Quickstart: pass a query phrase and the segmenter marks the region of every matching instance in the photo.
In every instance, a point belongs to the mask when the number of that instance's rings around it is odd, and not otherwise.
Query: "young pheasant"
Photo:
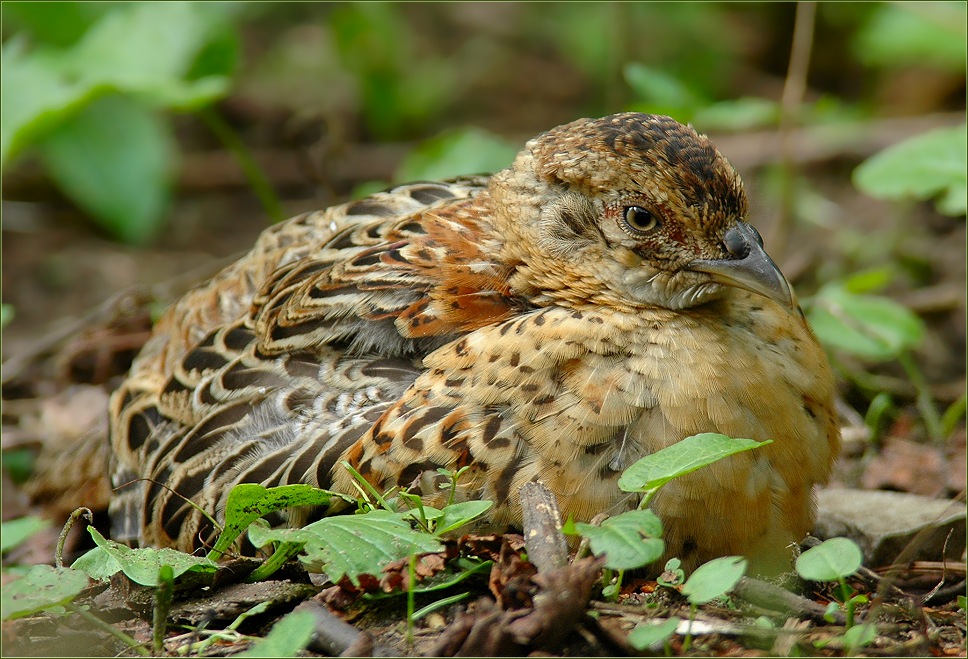
[[[707,138],[667,117],[629,113],[567,123],[529,141],[510,168],[490,176],[408,185],[316,213],[301,215],[265,231],[249,254],[180,300],[164,315],[111,405],[115,538],[189,550],[213,541],[214,528],[186,499],[221,518],[229,489],[239,483],[301,483],[354,493],[345,459],[378,489],[400,484],[434,496],[438,468],[470,467],[458,484],[461,497],[494,500],[491,528],[520,523],[519,486],[539,478],[557,495],[563,514],[582,520],[635,507],[639,501],[616,486],[620,473],[637,459],[693,434],[715,432],[774,443],[720,462],[668,484],[651,506],[665,523],[668,552],[690,565],[724,554],[745,554],[762,573],[789,567],[789,543],[800,540],[814,522],[813,486],[826,480],[838,446],[831,373],[785,279],[764,251],[758,233],[746,222],[747,202],[739,177]],[[299,510],[276,522],[299,524],[320,511]]]

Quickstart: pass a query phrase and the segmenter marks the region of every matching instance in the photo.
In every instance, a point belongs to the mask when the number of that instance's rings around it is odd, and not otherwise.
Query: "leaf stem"
[[[251,153],[237,133],[213,106],[209,106],[198,111],[198,115],[206,125],[227,148],[233,153],[261,204],[274,223],[286,218],[280,202],[268,178],[255,160]]]
[[[942,427],[941,419],[930,393],[926,380],[909,353],[905,351],[898,356],[898,360],[917,391],[916,404],[920,412],[931,440],[936,443],[941,443],[945,439]]]
[[[141,656],[150,656],[149,651],[139,642],[127,634],[98,618],[85,609],[78,605],[71,602],[64,604],[65,608],[79,615],[87,621],[118,639]]]

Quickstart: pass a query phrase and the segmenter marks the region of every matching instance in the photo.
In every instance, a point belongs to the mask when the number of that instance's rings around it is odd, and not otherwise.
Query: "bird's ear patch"
[[[565,195],[542,210],[539,222],[539,238],[541,249],[554,256],[563,257],[573,253],[593,241],[597,228],[597,213],[591,201],[583,195],[575,193]]]

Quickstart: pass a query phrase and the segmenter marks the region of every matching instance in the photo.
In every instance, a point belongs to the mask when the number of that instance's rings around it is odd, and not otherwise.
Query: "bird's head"
[[[496,220],[512,239],[505,242],[506,259],[519,265],[511,283],[565,302],[584,300],[626,306],[683,309],[722,297],[727,290],[740,288],[768,297],[787,307],[796,306],[790,286],[763,248],[760,236],[746,221],[747,203],[740,177],[706,137],[666,116],[625,113],[597,119],[583,119],[555,128],[529,141],[510,169],[495,175],[491,188]]]

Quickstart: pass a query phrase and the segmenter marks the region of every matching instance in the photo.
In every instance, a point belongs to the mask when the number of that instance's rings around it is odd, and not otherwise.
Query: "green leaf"
[[[855,185],[864,192],[874,197],[893,200],[907,198],[923,200],[940,195],[937,205],[940,211],[950,215],[965,215],[968,204],[968,129],[964,124],[957,127],[937,129],[912,138],[888,148],[865,161],[854,171],[853,178]]]
[[[316,622],[315,617],[310,611],[296,611],[286,616],[274,625],[266,637],[257,641],[247,650],[234,656],[240,657],[295,657],[308,646],[315,632]]]
[[[724,130],[733,131],[746,131],[765,127],[778,125],[780,117],[780,106],[776,101],[757,97],[744,97],[739,99],[722,101],[697,109],[693,115],[692,122],[699,130],[706,131]]]
[[[356,584],[361,574],[379,575],[385,565],[417,553],[440,552],[445,548],[436,538],[426,533],[413,530],[408,523],[400,518],[400,514],[382,510],[375,510],[365,514],[328,517],[300,529],[265,529],[254,525],[249,527],[249,537],[253,544],[260,547],[271,542],[304,542],[302,562],[321,568],[334,583],[346,575]]]
[[[13,319],[15,315],[15,311],[13,305],[2,303],[4,304],[0,304],[0,328],[6,327]]]
[[[184,80],[199,53],[212,38],[219,19],[218,14],[194,3],[186,2],[166,2],[162,3],[131,3],[109,13],[91,29],[62,62],[65,73],[119,90],[141,94],[167,107],[193,109],[210,102],[227,92],[228,80],[223,76],[209,76],[193,81]],[[153,45],[164,44],[164,48]]]
[[[208,557],[212,560],[218,560],[233,543],[249,526],[253,521],[273,512],[287,508],[302,506],[324,506],[329,504],[334,493],[303,484],[296,484],[267,488],[259,484],[243,483],[232,488],[227,499],[224,527]]]
[[[968,597],[961,595],[957,595],[957,606],[963,611],[968,611]]]
[[[25,40],[13,38],[3,45],[0,60],[0,96],[2,100],[3,111],[0,115],[0,162],[5,164],[18,152],[63,120],[65,116],[87,102],[92,94],[89,86],[68,78],[47,60],[27,53]]]
[[[188,571],[201,572],[216,572],[217,566],[206,558],[194,556],[168,548],[159,549],[151,548],[134,549],[105,538],[92,526],[88,526],[88,530],[97,545],[114,559],[127,577],[136,583],[151,587],[159,585],[158,577],[160,568],[164,565],[171,566],[175,578]],[[103,566],[110,564],[106,561],[102,562],[98,557],[96,565]],[[82,566],[87,566],[92,563],[84,562]]]
[[[734,587],[746,572],[748,561],[740,556],[730,556],[715,559],[704,564],[695,570],[683,585],[682,592],[688,599],[691,604],[700,605],[710,601],[727,593]]]
[[[110,7],[110,3],[58,2],[3,2],[1,11],[5,24],[26,32],[35,38],[53,45],[67,47],[78,41],[94,23]]]
[[[865,647],[873,643],[876,638],[877,634],[875,625],[870,623],[864,623],[852,627],[846,630],[843,636],[844,644],[849,648]]]
[[[25,541],[32,536],[52,525],[49,521],[33,516],[27,516],[0,523],[0,553],[5,553],[9,550]]]
[[[964,72],[968,53],[966,46],[966,21],[965,4],[961,2],[940,2],[922,3],[906,2],[902,3],[885,3],[878,6],[866,24],[857,33],[854,51],[859,61],[867,65],[894,66],[910,65],[920,67],[932,65],[956,72]]]
[[[681,620],[674,616],[664,621],[651,620],[637,626],[628,636],[628,642],[638,651],[658,651],[675,633]]]
[[[57,568],[46,565],[35,565],[30,567],[22,577],[10,583],[5,584],[0,592],[1,618],[5,620],[20,618],[56,606],[60,606],[69,603],[88,586],[88,577],[82,573],[69,568]]]
[[[887,298],[876,296],[857,295],[849,292],[839,282],[830,282],[820,289],[809,307],[808,318],[818,338],[827,348],[843,350],[858,357],[878,361],[883,361],[895,358],[905,351],[916,347],[922,339],[925,332],[923,321],[907,308]]]
[[[773,441],[757,442],[751,439],[731,438],[717,433],[702,433],[685,439],[639,460],[624,471],[617,484],[624,492],[645,492],[656,489],[673,479],[692,472],[726,457],[762,446]]]
[[[691,89],[677,78],[657,69],[636,62],[632,62],[625,65],[623,71],[625,79],[640,101],[651,105],[672,108],[679,108],[688,111],[707,105],[706,99]]]
[[[221,10],[196,3],[119,3],[110,10],[70,49],[40,48],[28,53],[25,39],[10,39],[3,47],[0,82],[4,110],[0,119],[0,162],[6,163],[15,154],[62,124],[96,98],[113,93],[134,94],[156,107],[186,110],[198,109],[227,93],[229,82],[227,75],[234,64],[224,46],[216,59],[208,56],[198,69],[191,69],[206,45],[223,33],[224,18]],[[190,71],[205,75],[197,79],[184,79]],[[121,136],[110,143],[115,144],[122,140]]]
[[[431,181],[446,179],[462,175],[490,173],[506,168],[511,164],[518,151],[517,147],[496,135],[479,128],[463,128],[444,132],[420,144],[405,157],[395,176],[397,182],[404,182],[424,180]]]
[[[651,510],[632,510],[604,520],[600,526],[576,522],[575,527],[578,533],[589,539],[592,552],[597,555],[606,554],[606,567],[618,570],[632,569],[644,566],[658,559],[665,550],[665,545],[661,538],[663,532],[661,522]]]
[[[95,580],[103,582],[107,581],[115,574],[123,570],[120,562],[113,557],[111,553],[101,547],[96,546],[77,558],[71,566],[74,569],[82,572],[91,578]]]
[[[441,517],[436,521],[435,534],[439,536],[448,533],[469,523],[482,515],[493,507],[493,502],[488,500],[476,501],[467,501],[451,504],[443,508]]]
[[[860,568],[863,558],[861,550],[855,542],[847,538],[839,537],[826,540],[819,545],[811,548],[801,554],[797,559],[795,565],[796,572],[805,579],[813,581],[834,581],[850,575]]]
[[[174,149],[170,127],[158,113],[131,99],[122,97],[108,97],[90,105],[70,122],[49,134],[42,146],[45,162],[61,189],[105,228],[117,237],[129,243],[146,243],[154,237],[162,225],[172,186]]]

